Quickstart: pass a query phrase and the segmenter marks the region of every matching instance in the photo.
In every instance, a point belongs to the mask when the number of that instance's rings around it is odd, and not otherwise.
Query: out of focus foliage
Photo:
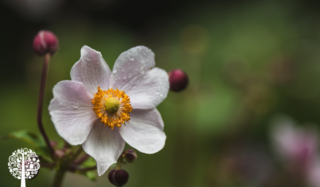
[[[188,74],[190,82],[188,89],[180,93],[170,92],[167,98],[158,108],[164,120],[167,139],[164,149],[157,154],[149,155],[138,153],[138,158],[133,165],[124,166],[130,176],[128,186],[178,187],[211,186],[305,186],[304,180],[298,177],[293,178],[282,162],[271,143],[270,129],[273,116],[284,114],[296,120],[302,129],[305,123],[312,122],[316,133],[320,128],[320,14],[313,1],[252,1],[175,1],[83,0],[46,0],[39,6],[38,0],[28,1],[3,0],[0,5],[1,28],[0,32],[1,50],[0,135],[5,135],[13,131],[26,130],[38,133],[36,122],[36,109],[42,62],[32,51],[32,41],[35,34],[42,29],[52,30],[58,37],[60,42],[60,49],[51,61],[45,98],[44,125],[51,139],[61,142],[61,138],[57,134],[46,109],[52,96],[52,88],[58,81],[70,79],[69,73],[72,66],[80,57],[80,49],[85,44],[101,52],[104,58],[111,68],[120,53],[134,46],[145,45],[155,52],[157,66],[168,71],[175,68],[183,69]],[[17,140],[0,141],[1,152],[0,159],[0,172],[3,186],[18,186],[20,182],[11,176],[6,167],[8,156],[16,149],[30,146]],[[63,186],[111,186],[106,174],[93,182],[80,175],[67,174]],[[53,172],[43,168],[36,180],[28,181],[28,186],[47,186],[52,183]]]

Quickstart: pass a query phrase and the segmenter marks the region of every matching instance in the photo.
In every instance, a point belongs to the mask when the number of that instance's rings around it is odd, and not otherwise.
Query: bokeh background
[[[181,68],[189,75],[190,83],[187,89],[179,93],[170,92],[166,100],[157,107],[164,120],[167,139],[164,149],[153,155],[138,153],[138,158],[135,163],[123,166],[130,176],[127,186],[140,186],[167,187],[220,186],[225,187],[238,186],[309,186],[302,173],[298,177],[290,171],[297,170],[294,166],[288,167],[275,150],[270,129],[276,116],[283,115],[295,121],[300,128],[312,125],[315,135],[320,128],[320,14],[317,3],[310,1],[286,0],[282,1],[272,0],[259,1],[247,0],[208,1],[130,0],[0,0],[0,45],[1,57],[0,80],[0,137],[11,132],[24,129],[39,133],[36,122],[37,100],[43,59],[35,55],[32,49],[32,40],[39,30],[45,29],[50,30],[58,36],[60,43],[60,48],[51,61],[47,84],[43,115],[45,128],[50,138],[59,142],[63,141],[57,134],[49,116],[47,108],[52,96],[52,88],[58,81],[70,79],[70,68],[80,57],[80,50],[83,45],[87,45],[101,52],[107,63],[112,67],[119,54],[137,45],[145,45],[154,51],[157,66],[168,71],[175,68]],[[32,146],[19,140],[0,140],[0,186],[18,186],[21,182],[11,176],[7,168],[8,158],[15,149]],[[83,176],[68,173],[62,186],[112,186],[107,177],[107,173],[93,182]],[[51,186],[53,178],[54,171],[43,168],[37,178],[27,182],[27,186]]]

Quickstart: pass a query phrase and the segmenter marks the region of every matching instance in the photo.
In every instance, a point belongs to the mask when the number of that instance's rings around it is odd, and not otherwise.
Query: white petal
[[[120,135],[117,126],[112,130],[108,127],[104,126],[99,120],[97,120],[89,135],[87,139],[82,146],[85,152],[90,155],[96,160],[97,164],[98,175],[100,176],[105,173],[106,170],[114,163],[116,163],[123,150],[125,145],[124,141]]]
[[[79,82],[69,81],[60,81],[53,89],[54,98],[51,101],[49,107],[49,111],[52,120],[59,135],[65,139],[69,143],[73,145],[82,144],[86,139],[94,123],[97,118],[96,115],[92,109],[93,106],[91,102],[92,97],[90,95],[83,84]]]
[[[166,137],[165,133],[163,131],[163,122],[159,112],[155,109],[148,110],[133,110],[130,114],[131,120],[124,126],[120,127],[119,131],[123,139],[131,146],[144,153],[151,154],[157,152],[163,148],[165,143]]]
[[[106,90],[109,88],[109,81],[111,73],[110,69],[106,62],[104,60],[100,52],[97,51],[87,46],[83,46],[81,50],[81,57],[77,63],[75,63],[71,70],[71,79],[74,81],[82,82],[86,87],[91,94],[95,93],[97,92],[97,88],[99,85],[101,89]]]
[[[157,68],[153,68],[155,64],[154,59],[154,53],[149,49],[143,46],[138,46],[131,49],[127,51],[122,53],[117,60],[114,66],[113,72],[111,78],[110,87],[117,88],[125,91],[125,93],[129,95],[131,102],[132,107],[138,109],[149,109],[154,108],[166,98],[169,88],[169,79],[167,74],[164,70]]]

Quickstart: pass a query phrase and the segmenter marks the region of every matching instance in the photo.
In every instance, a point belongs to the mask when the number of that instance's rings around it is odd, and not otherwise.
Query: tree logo
[[[40,161],[38,155],[30,149],[25,148],[21,148],[13,152],[11,156],[10,155],[8,164],[10,173],[16,178],[20,180],[25,180],[23,179],[29,180],[35,178],[38,174],[40,167]],[[23,173],[24,171],[24,175],[22,175]]]

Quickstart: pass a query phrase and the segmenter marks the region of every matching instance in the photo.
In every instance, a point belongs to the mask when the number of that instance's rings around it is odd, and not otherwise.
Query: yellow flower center
[[[98,88],[98,92],[93,95],[95,95],[93,99],[92,100],[93,106],[94,104],[93,111],[96,113],[97,117],[101,119],[101,122],[105,124],[105,126],[110,127],[112,130],[115,126],[117,127],[121,127],[121,124],[124,124],[130,120],[130,116],[129,112],[131,112],[132,108],[130,103],[130,99],[128,95],[123,91],[116,89],[101,90],[99,86]]]
[[[118,99],[113,97],[110,97],[105,99],[105,104],[104,104],[106,112],[112,114],[116,113],[119,109],[120,105],[120,103]]]

